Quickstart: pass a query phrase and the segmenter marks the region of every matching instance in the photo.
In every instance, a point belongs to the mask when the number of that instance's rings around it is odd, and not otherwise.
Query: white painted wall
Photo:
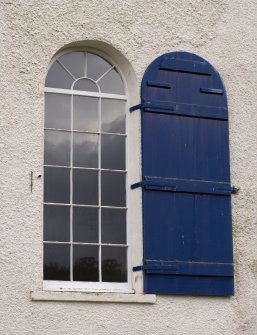
[[[0,5],[0,74],[1,82],[0,105],[0,187],[1,191],[0,242],[0,334],[62,335],[83,334],[142,334],[197,335],[201,334],[252,335],[257,333],[257,158],[257,2],[253,0],[181,0],[122,0],[93,0],[89,1],[75,0],[1,0]],[[42,147],[43,141],[44,79],[51,59],[60,49],[73,43],[97,48],[112,57],[129,71],[133,98],[132,104],[137,103],[140,81],[144,71],[152,60],[163,53],[178,50],[193,52],[203,57],[216,67],[224,80],[228,95],[230,114],[230,140],[232,183],[240,188],[240,193],[233,197],[233,216],[236,293],[233,298],[158,296],[156,304],[31,301],[30,292],[42,289],[42,179],[34,179],[34,193],[30,193],[30,170],[41,175],[43,158]],[[140,221],[134,233],[134,247],[140,245]],[[139,139],[138,117],[131,115],[131,121],[138,125],[131,131]],[[139,152],[135,152],[135,161],[139,162]],[[135,164],[134,177],[139,173]]]

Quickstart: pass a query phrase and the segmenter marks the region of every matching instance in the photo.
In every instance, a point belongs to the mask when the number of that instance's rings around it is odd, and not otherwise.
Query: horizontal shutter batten
[[[150,261],[146,260],[145,263],[144,270],[148,273],[155,274],[153,273],[160,274],[192,275],[205,276],[220,276],[229,277],[233,276],[233,264],[229,263],[220,263],[198,262],[194,262],[164,261],[166,262],[158,261]]]
[[[149,112],[166,114],[177,115],[187,116],[191,117],[206,118],[222,120],[227,120],[228,118],[227,109],[223,107],[207,106],[202,105],[202,106],[197,105],[193,104],[188,104],[171,102],[168,104],[162,104],[154,101],[152,102],[146,102],[140,106],[143,112]]]
[[[186,116],[190,117],[205,118],[221,120],[227,121],[228,117],[227,108],[221,107],[210,106],[190,104],[178,103],[171,102],[167,103],[158,102],[154,101],[147,101],[147,102],[133,106],[130,109],[131,112],[140,109],[144,112],[156,113],[165,114]]]
[[[192,180],[188,180],[168,178],[163,178],[145,177],[145,179],[140,183],[133,184],[131,187],[133,189],[137,187],[142,187],[146,190],[150,190],[175,192],[179,192],[203,194],[228,195],[230,195],[233,191],[229,183],[208,181]]]
[[[173,71],[187,73],[199,75],[206,75],[211,76],[211,71],[210,67],[207,62],[192,61],[180,59],[172,58],[164,58],[160,66],[160,69],[163,70]]]

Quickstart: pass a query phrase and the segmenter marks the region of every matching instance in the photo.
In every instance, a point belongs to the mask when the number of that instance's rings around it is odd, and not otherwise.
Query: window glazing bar
[[[65,94],[76,95],[92,97],[105,98],[121,100],[127,100],[127,96],[125,95],[113,94],[105,93],[93,92],[87,91],[83,91],[67,89],[54,88],[46,87],[45,90],[46,93],[52,93]]]

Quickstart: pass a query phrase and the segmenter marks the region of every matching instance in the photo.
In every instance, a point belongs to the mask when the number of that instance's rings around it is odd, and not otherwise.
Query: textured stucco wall
[[[122,0],[94,0],[90,1],[76,0],[1,0],[0,5],[0,76],[1,80],[0,103],[0,188],[1,192],[0,243],[0,334],[45,334],[49,335],[88,334],[147,334],[194,335],[202,334],[253,335],[257,333],[257,182],[257,33],[257,0],[172,0]],[[62,47],[70,43],[85,40],[98,40],[108,43],[121,52],[131,64],[140,82],[144,70],[153,59],[166,52],[180,50],[194,52],[205,58],[218,69],[227,87],[230,111],[230,136],[232,184],[240,187],[240,193],[233,197],[233,216],[236,292],[233,298],[183,297],[166,296],[158,298],[155,305],[66,302],[34,302],[30,300],[29,292],[40,288],[42,279],[42,181],[35,179],[34,192],[30,194],[30,170],[42,173],[43,113],[43,98],[44,78],[51,58]]]

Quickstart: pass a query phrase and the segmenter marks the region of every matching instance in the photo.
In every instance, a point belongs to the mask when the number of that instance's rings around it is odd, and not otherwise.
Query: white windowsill
[[[145,295],[143,294],[119,293],[106,293],[98,292],[100,293],[77,292],[70,292],[64,291],[60,292],[52,291],[32,291],[30,295],[31,296],[31,300],[36,301],[53,301],[76,302],[91,302],[126,303],[135,303],[152,304],[156,302],[156,295],[150,294]]]

